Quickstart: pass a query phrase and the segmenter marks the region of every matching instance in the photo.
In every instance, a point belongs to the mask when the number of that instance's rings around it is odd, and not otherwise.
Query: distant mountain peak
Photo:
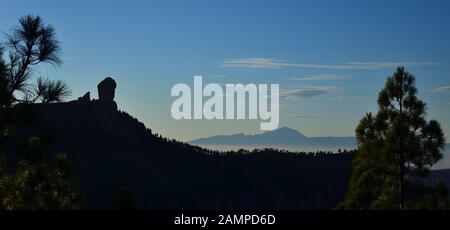
[[[303,136],[305,136],[302,133],[295,129],[293,129],[285,126],[283,127],[278,129],[278,131],[284,132],[284,133],[299,134]]]
[[[276,135],[290,137],[295,137],[300,138],[298,137],[305,138],[307,137],[301,133],[297,130],[284,126],[284,127],[271,131],[263,133],[262,135]]]
[[[285,131],[290,132],[299,132],[297,130],[290,128],[286,126],[284,126],[276,130],[280,131],[284,131],[283,132]]]

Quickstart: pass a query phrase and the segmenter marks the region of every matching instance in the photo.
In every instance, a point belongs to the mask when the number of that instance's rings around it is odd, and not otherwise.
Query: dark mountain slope
[[[324,209],[333,208],[345,195],[351,170],[351,158],[350,154],[316,156],[284,153],[273,150],[267,150],[250,153],[224,153],[212,152],[183,143],[165,139],[153,134],[141,123],[124,112],[117,111],[115,102],[93,101],[80,101],[39,106],[36,119],[32,126],[19,127],[16,139],[10,143],[10,149],[30,135],[38,135],[44,131],[54,134],[54,143],[49,149],[49,156],[61,152],[67,153],[74,163],[77,177],[85,199],[85,208],[105,208],[122,186],[132,187],[137,194],[142,208],[153,209]],[[10,153],[9,158],[13,162],[18,158]]]
[[[437,180],[441,180],[445,182],[447,186],[447,188],[450,192],[450,169],[442,169],[440,170],[434,170],[429,173],[422,181],[425,185],[433,185]]]

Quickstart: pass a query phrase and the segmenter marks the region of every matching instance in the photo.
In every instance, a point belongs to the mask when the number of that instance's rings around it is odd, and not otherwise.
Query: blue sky
[[[0,30],[7,32],[17,21],[19,17],[28,14],[40,14],[47,23],[56,27],[58,37],[62,44],[64,64],[59,70],[47,65],[37,69],[39,75],[66,81],[72,89],[74,99],[89,91],[93,97],[97,98],[96,85],[107,76],[112,76],[118,83],[116,98],[119,108],[128,112],[162,135],[183,140],[187,140],[218,134],[259,133],[259,121],[174,121],[170,115],[170,105],[175,98],[170,97],[171,87],[178,82],[192,84],[194,75],[204,75],[204,82],[229,83],[277,83],[289,98],[281,98],[280,125],[294,128],[309,136],[352,136],[357,123],[366,111],[376,112],[376,98],[387,77],[393,73],[397,65],[406,65],[407,69],[416,76],[419,95],[428,105],[428,116],[441,122],[446,135],[450,140],[450,88],[450,64],[450,1],[444,1],[281,1],[107,1],[41,1],[1,0],[2,10],[0,17]]]

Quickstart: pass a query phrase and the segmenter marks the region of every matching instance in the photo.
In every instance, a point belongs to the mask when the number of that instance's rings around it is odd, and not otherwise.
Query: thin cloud
[[[282,62],[276,59],[268,58],[245,58],[243,59],[233,59],[224,61],[222,66],[224,67],[233,68],[240,68],[259,69],[271,69],[282,68],[287,63],[282,63]]]
[[[284,89],[281,90],[280,96],[281,98],[290,99],[299,99],[310,98],[326,94],[337,93],[341,90],[341,88],[335,87],[331,87],[311,86],[304,86],[300,87],[291,87]]]
[[[287,78],[290,80],[310,81],[323,80],[332,80],[345,79],[349,77],[344,75],[328,74],[321,74],[323,75],[319,75],[307,77],[297,77]]]
[[[281,60],[272,58],[265,58],[257,57],[255,58],[251,58],[233,59],[227,60],[222,63],[222,66],[228,68],[232,68],[259,69],[269,69],[292,68],[309,68],[314,69],[337,70],[370,70],[379,69],[394,68],[398,66],[433,66],[446,65],[442,63],[422,62],[352,62],[341,64],[334,64],[330,65],[318,64],[293,63],[285,62]]]
[[[61,58],[63,61],[84,61],[88,60],[86,58],[76,57],[65,56]]]
[[[213,75],[211,76],[210,77],[210,78],[221,79],[223,78],[227,78],[227,75]]]
[[[294,114],[290,116],[290,117],[298,119],[324,119],[324,117],[318,116],[304,115],[298,114]]]
[[[359,96],[353,95],[355,96],[340,96],[332,98],[329,98],[330,101],[342,101],[359,102],[372,102],[376,101],[376,98],[365,96]]]
[[[434,89],[433,88],[433,92],[450,92],[450,86],[444,86]]]

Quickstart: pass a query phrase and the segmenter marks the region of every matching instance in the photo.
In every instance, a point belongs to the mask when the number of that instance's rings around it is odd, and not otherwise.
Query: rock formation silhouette
[[[105,101],[109,102],[114,101],[116,85],[116,83],[111,77],[107,77],[97,85],[99,100],[101,101]]]
[[[91,101],[90,96],[90,92],[88,92],[84,94],[84,96],[78,98],[78,101],[83,102],[89,102]]]

